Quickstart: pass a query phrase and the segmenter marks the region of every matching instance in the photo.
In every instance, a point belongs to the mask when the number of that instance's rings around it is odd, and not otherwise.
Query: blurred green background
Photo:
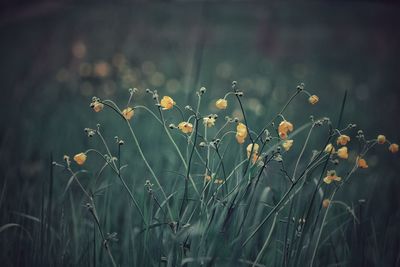
[[[110,98],[123,105],[128,100],[128,88],[135,87],[140,89],[134,103],[152,105],[152,98],[145,94],[145,88],[157,89],[160,95],[170,95],[183,107],[187,104],[195,105],[195,93],[202,85],[207,88],[203,109],[214,113],[213,101],[229,91],[232,80],[236,80],[245,94],[244,102],[251,122],[257,130],[278,111],[300,82],[305,82],[307,90],[318,95],[321,99],[317,106],[305,106],[306,97],[301,97],[289,108],[286,116],[297,125],[307,122],[310,115],[337,118],[344,93],[348,92],[343,123],[356,123],[370,139],[383,132],[393,142],[400,142],[399,118],[400,62],[400,5],[388,2],[341,1],[296,3],[275,1],[267,4],[260,2],[207,2],[187,1],[167,3],[162,2],[112,3],[102,2],[79,4],[67,0],[56,3],[46,2],[11,4],[2,8],[0,21],[1,89],[0,137],[0,179],[1,196],[0,225],[13,222],[24,225],[29,232],[34,222],[15,213],[20,212],[40,218],[41,195],[48,190],[51,157],[60,162],[64,154],[72,155],[94,145],[85,136],[83,129],[101,123],[106,137],[112,142],[114,135],[125,135],[121,124],[111,113],[94,114],[89,106],[93,95],[103,98]],[[400,206],[399,156],[390,154],[385,147],[378,147],[368,156],[369,170],[360,175],[346,192],[349,204],[367,198],[367,218],[373,217],[382,238],[389,232],[395,237],[393,249],[382,253],[389,253],[393,257],[399,252],[398,225],[400,218]],[[171,148],[147,113],[138,113],[133,124],[155,169],[166,169],[176,161],[169,157]],[[20,230],[0,233],[1,255],[9,263],[28,264],[24,261],[32,250],[31,243],[21,241]],[[67,181],[66,175],[58,172],[53,183],[55,199],[61,203],[60,195]],[[134,159],[137,155],[128,147],[125,155]],[[134,167],[145,176],[143,164],[139,162]],[[237,108],[232,108],[225,113],[232,116],[238,113]],[[132,184],[142,187],[144,178]],[[171,113],[171,122],[179,113]]]

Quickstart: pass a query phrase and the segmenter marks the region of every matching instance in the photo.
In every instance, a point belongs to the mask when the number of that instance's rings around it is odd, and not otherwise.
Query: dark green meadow
[[[399,153],[389,151],[390,143],[400,143],[399,119],[400,109],[400,34],[398,30],[400,6],[395,3],[369,1],[289,3],[186,1],[170,2],[75,3],[71,1],[26,3],[2,5],[0,22],[1,94],[0,133],[0,266],[400,266],[400,177]],[[282,137],[281,121],[289,121],[294,127]],[[176,103],[167,109],[161,101],[164,96],[170,96]],[[215,101],[226,96],[227,109],[218,109]],[[122,110],[133,107],[133,118],[124,118]],[[352,139],[346,144],[338,144],[337,139],[345,134]],[[190,123],[187,134],[177,126],[182,122]],[[87,155],[81,166],[74,156],[80,153]],[[314,104],[309,103],[309,95],[317,95],[320,100]],[[378,144],[377,135],[386,135],[385,144]],[[338,150],[348,147],[348,158],[344,158]],[[369,168],[360,168],[359,158],[365,159]],[[325,150],[331,142],[336,152]],[[91,103],[100,107],[96,113]],[[329,176],[332,169],[338,176]]]

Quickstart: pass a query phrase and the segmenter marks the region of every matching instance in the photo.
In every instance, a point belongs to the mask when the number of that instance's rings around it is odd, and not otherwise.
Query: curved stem
[[[160,112],[161,118],[163,122],[163,127],[167,135],[174,147],[178,154],[178,155],[182,162],[184,166],[186,171],[188,170],[188,166],[179,148],[171,135],[171,134],[166,125],[165,126],[165,122],[161,109]],[[194,189],[198,195],[200,195],[196,185],[193,180],[190,174],[189,175],[189,179],[191,182]]]
[[[141,148],[135,133],[134,132],[128,120],[126,120],[126,121],[132,137],[135,143],[139,153],[141,157],[152,176],[155,181],[156,181],[157,185],[162,193],[164,197],[167,202],[166,203],[167,209],[171,220],[173,221],[173,217],[171,209],[168,202],[168,198],[161,184],[158,179],[149,163],[146,158]]]
[[[135,106],[134,109],[140,109],[138,108],[144,109],[148,112],[161,124],[162,124],[161,120],[157,117],[155,113],[145,106],[139,105],[137,106]]]
[[[115,163],[108,145],[105,140],[100,131],[98,129],[96,132],[101,139],[105,147],[113,165],[115,171],[118,177],[119,178],[131,199],[140,214],[141,218],[142,218],[145,225],[146,225],[146,221],[144,217],[143,213],[137,201],[133,195],[132,191],[129,188],[125,181],[121,175],[121,171],[120,170]]]
[[[326,219],[330,209],[331,205],[328,205],[328,206],[324,215],[323,219],[321,223],[321,226],[319,230],[317,239],[315,243],[315,245],[310,263],[310,267],[312,267],[314,263],[318,248],[319,243],[322,235],[322,232],[324,228]],[[345,178],[344,180],[347,180],[354,172],[357,168],[357,162],[353,167],[352,169]],[[341,186],[343,183],[341,185],[335,188],[329,200],[332,201],[336,193],[341,187]]]
[[[129,122],[129,120],[127,120],[122,116],[121,112],[118,107],[113,101],[109,100],[104,100],[103,103],[114,110],[116,113],[120,115],[122,119],[126,122],[129,130],[136,146],[141,157],[146,166],[151,174],[151,175],[156,182],[166,201],[167,201],[166,204],[171,221],[174,221],[171,209],[168,202],[168,198],[155,173],[146,158],[142,150],[138,140]]]

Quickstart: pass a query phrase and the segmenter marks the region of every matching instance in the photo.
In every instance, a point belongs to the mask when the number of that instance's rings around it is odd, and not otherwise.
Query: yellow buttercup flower
[[[243,144],[248,133],[247,132],[247,126],[242,123],[238,123],[237,128],[236,126],[237,131],[236,135],[236,139],[239,144]]]
[[[168,96],[165,96],[161,99],[160,104],[163,109],[163,110],[167,110],[172,109],[175,104],[176,104],[172,98]]]
[[[348,148],[345,146],[343,147],[339,149],[338,149],[337,153],[338,157],[342,158],[343,159],[347,159],[348,157]]]
[[[380,144],[384,144],[386,142],[386,138],[385,135],[378,135],[377,139],[377,143]]]
[[[236,126],[237,132],[237,133],[244,137],[247,137],[247,129],[246,125],[242,123],[238,123],[237,128]]]
[[[292,132],[293,130],[293,124],[285,120],[284,120],[279,124],[278,128],[278,132],[281,139],[286,139],[287,137],[288,132]]]
[[[85,162],[87,158],[86,154],[82,152],[80,153],[75,155],[73,159],[74,159],[75,162],[79,165],[83,165]]]
[[[325,147],[324,152],[332,154],[335,153],[335,149],[333,145],[330,143]]]
[[[363,168],[364,169],[368,168],[368,164],[367,164],[366,160],[360,157],[357,157],[357,164],[359,168]]]
[[[319,101],[319,97],[316,95],[311,95],[308,100],[310,104],[314,105],[315,104]]]
[[[210,117],[204,117],[203,119],[203,123],[205,126],[209,128],[215,125],[215,123],[216,119],[212,116],[208,116]]]
[[[182,122],[180,123],[179,123],[178,127],[182,132],[186,134],[187,133],[191,133],[193,129],[193,125],[191,123],[187,122]]]
[[[346,135],[340,135],[337,139],[337,144],[344,145],[345,145],[350,141],[350,137]]]
[[[328,199],[324,199],[322,203],[322,205],[324,208],[328,208],[329,204],[330,206],[331,201]]]
[[[337,182],[341,181],[341,177],[337,176],[336,171],[334,170],[329,170],[331,171],[327,171],[327,175],[323,180],[326,184],[330,184],[333,181],[339,181]]]
[[[257,162],[257,160],[262,159],[259,156],[258,152],[259,148],[259,145],[255,143],[253,147],[253,144],[249,144],[246,149],[247,151],[247,158],[250,158],[250,156],[253,164]],[[252,153],[252,157],[250,154]]]
[[[287,151],[292,147],[294,141],[292,140],[285,140],[282,145],[282,146],[286,152]]]
[[[287,133],[283,132],[279,132],[279,135],[282,140],[288,139],[287,138]]]
[[[223,110],[221,109],[226,109],[228,104],[226,99],[218,99],[215,104],[217,108]]]
[[[96,102],[91,103],[90,107],[91,106],[95,112],[99,112],[103,110],[104,106],[105,105],[101,103],[98,101],[94,101]]]
[[[245,142],[245,138],[237,134],[236,135],[236,139],[239,144],[243,144]]]
[[[247,151],[247,156],[248,158],[250,157],[250,153],[251,153],[253,149],[253,153],[258,153],[259,147],[259,145],[255,143],[253,147],[253,144],[249,144],[246,149]]]
[[[129,107],[127,108],[125,108],[122,112],[123,117],[127,120],[129,120],[134,116],[134,112],[133,108]]]
[[[399,145],[395,143],[392,143],[389,147],[389,151],[393,153],[397,153],[399,149]]]
[[[254,164],[259,161],[261,161],[262,158],[261,157],[258,153],[253,153],[252,158],[251,160],[253,164]]]

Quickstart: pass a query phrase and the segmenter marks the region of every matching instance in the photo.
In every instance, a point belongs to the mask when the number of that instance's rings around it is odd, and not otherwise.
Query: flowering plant
[[[311,266],[317,264],[318,252],[335,230],[336,214],[340,213],[346,224],[359,222],[353,207],[337,199],[337,194],[349,181],[356,171],[368,168],[368,152],[377,145],[388,145],[388,150],[393,153],[398,152],[398,145],[390,142],[383,134],[369,140],[361,129],[353,136],[356,125],[352,123],[343,128],[333,125],[329,118],[312,119],[300,127],[283,115],[293,101],[303,95],[307,95],[309,104],[318,106],[319,97],[306,91],[304,84],[300,84],[279,112],[259,129],[249,124],[243,101],[244,93],[234,81],[231,90],[222,98],[217,99],[215,103],[216,113],[203,112],[201,105],[206,88],[202,87],[196,93],[198,105],[181,107],[171,96],[160,97],[156,90],[145,90],[154,99],[154,107],[139,106],[133,99],[137,89],[130,89],[128,102],[123,108],[111,100],[94,97],[90,106],[97,113],[112,111],[126,127],[139,158],[122,159],[121,152],[130,142],[116,136],[116,151],[103,135],[101,126],[85,129],[87,136],[99,138],[103,148],[90,148],[73,156],[73,163],[67,155],[62,163],[54,163],[65,169],[72,175],[67,188],[75,181],[87,199],[87,207],[101,235],[103,245],[113,266],[119,265],[113,254],[118,248],[110,246],[110,241],[115,240],[115,234],[110,238],[106,234],[96,208],[96,185],[90,184],[86,186],[80,180],[81,169],[91,157],[103,163],[102,171],[107,168],[120,182],[131,202],[139,219],[133,222],[141,229],[132,235],[133,243],[140,243],[144,246],[141,254],[137,249],[134,256],[136,264],[158,265],[162,262],[167,262],[169,266],[221,261],[262,267],[272,260],[276,263],[280,262],[286,266],[296,266],[301,262],[306,262]],[[179,161],[174,170],[178,178],[172,182],[165,179],[162,170],[155,169],[150,159],[155,151],[144,151],[137,135],[135,121],[136,116],[146,116],[138,110],[147,112],[159,125],[174,151],[168,156]],[[133,190],[126,178],[129,169],[133,174],[138,166],[146,167],[147,177],[134,177],[141,180],[144,188]],[[222,122],[221,113],[236,105],[240,107],[241,118],[227,116]],[[317,133],[325,135],[325,140],[309,153],[311,140]],[[359,149],[349,149],[350,145],[356,142]],[[287,159],[289,154],[297,160],[291,162]],[[298,137],[303,131],[307,132],[305,138]],[[137,165],[138,160],[144,165]]]

